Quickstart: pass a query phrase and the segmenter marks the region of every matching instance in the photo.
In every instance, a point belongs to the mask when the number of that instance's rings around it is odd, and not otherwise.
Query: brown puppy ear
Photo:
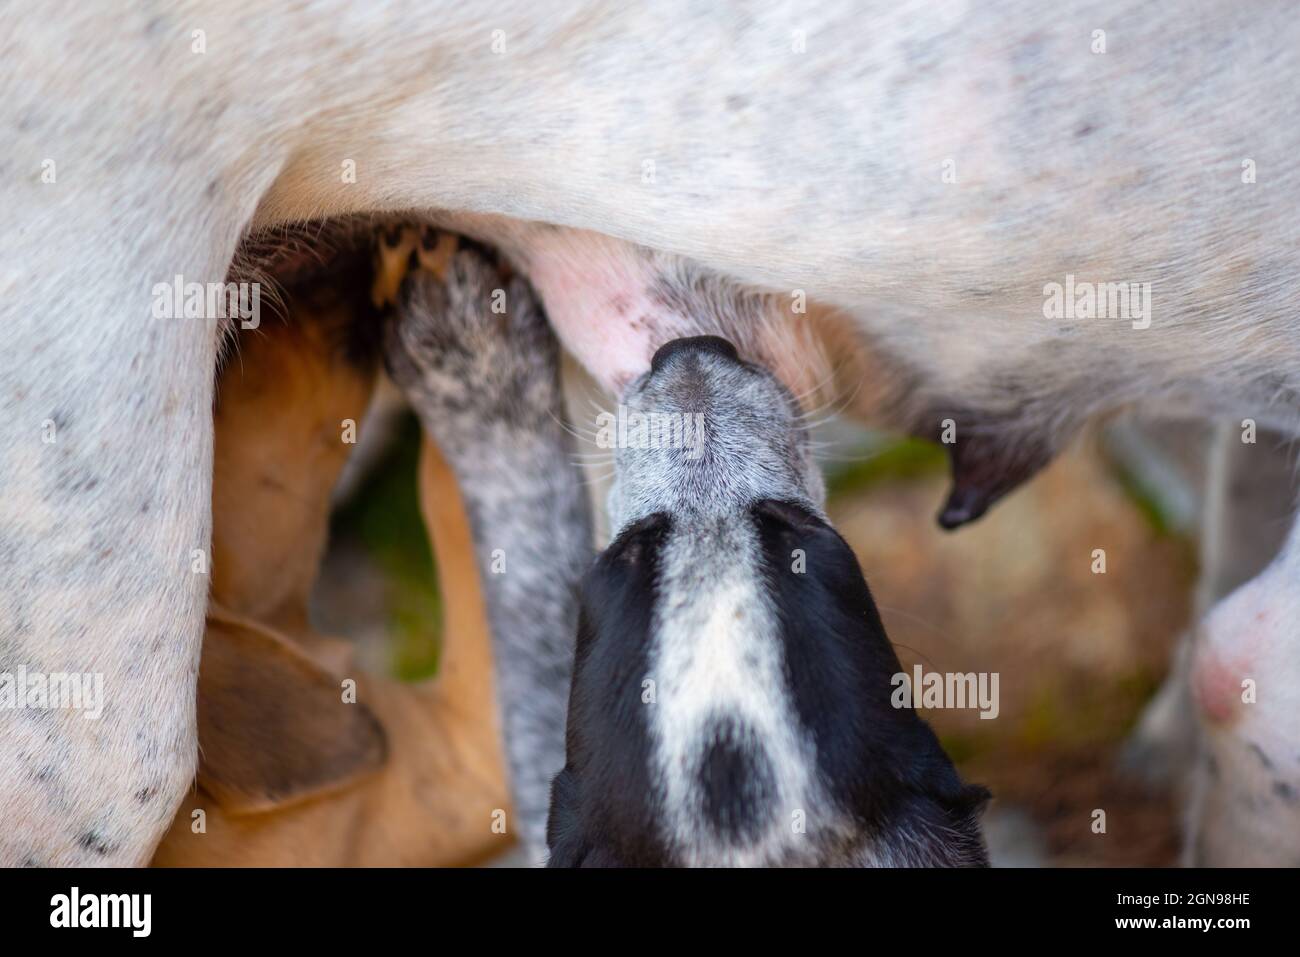
[[[360,703],[344,703],[339,679],[322,668],[279,633],[210,604],[199,675],[197,708],[200,755],[198,782],[228,813],[255,813],[278,808],[340,790],[381,767],[388,751],[384,730],[372,712]]]

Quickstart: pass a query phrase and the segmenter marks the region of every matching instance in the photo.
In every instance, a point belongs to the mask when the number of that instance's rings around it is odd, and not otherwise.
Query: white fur
[[[682,601],[661,603],[655,625],[654,675],[660,695],[650,714],[659,776],[665,786],[664,838],[688,866],[710,865],[750,866],[782,860],[807,851],[806,834],[825,824],[830,801],[816,782],[816,748],[794,712],[785,687],[780,640],[775,633],[776,616],[757,577],[761,557],[752,532],[720,526],[707,544],[693,548],[688,543],[668,551],[665,577],[678,583],[707,578],[709,587],[684,588]],[[758,756],[772,772],[771,806],[760,820],[763,831],[741,845],[723,841],[700,812],[699,760],[706,750],[708,723],[720,717],[752,731],[760,752]],[[750,540],[728,543],[717,541],[739,535]],[[798,813],[808,831],[794,829]],[[719,551],[729,555],[731,562],[718,562]]]
[[[1294,624],[1300,619],[1300,527],[1296,528],[1271,566],[1216,606],[1204,622],[1193,648],[1190,683],[1201,726],[1202,752],[1193,773],[1193,792],[1189,828],[1194,840],[1187,846],[1189,864],[1300,867],[1300,703]]]

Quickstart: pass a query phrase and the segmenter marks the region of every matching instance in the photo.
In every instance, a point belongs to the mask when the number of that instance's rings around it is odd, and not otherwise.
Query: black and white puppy
[[[553,784],[548,836],[551,866],[955,866],[988,864],[978,820],[989,793],[962,782],[931,729],[912,711],[891,707],[891,676],[902,671],[853,553],[823,514],[824,489],[794,397],[767,370],[741,360],[730,342],[713,336],[677,339],[657,350],[651,370],[632,382],[623,395],[624,421],[655,424],[617,443],[609,510],[616,537],[585,578],[568,717],[566,765]]]

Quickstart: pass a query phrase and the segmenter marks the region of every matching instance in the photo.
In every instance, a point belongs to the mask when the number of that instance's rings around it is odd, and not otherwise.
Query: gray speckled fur
[[[627,409],[649,413],[703,416],[704,434],[700,449],[620,447],[615,452],[616,475],[609,493],[608,509],[614,535],[634,521],[658,511],[689,518],[733,515],[737,510],[765,497],[799,502],[821,515],[825,494],[823,478],[814,461],[797,402],[766,370],[699,352],[674,355],[666,362],[696,368],[692,374],[670,376],[647,373],[630,384],[621,398]]]
[[[592,546],[589,508],[563,419],[558,345],[526,281],[516,278],[506,284],[477,251],[463,250],[454,257],[445,286],[429,273],[416,270],[404,280],[396,317],[388,332],[385,353],[389,370],[455,471],[468,511],[493,640],[498,697],[518,832],[531,858],[538,863],[545,857],[545,827],[551,780],[563,765],[565,714],[576,624],[576,584],[590,560]],[[506,313],[493,315],[490,305],[494,288],[506,289]],[[494,566],[497,555],[504,560],[504,572]]]

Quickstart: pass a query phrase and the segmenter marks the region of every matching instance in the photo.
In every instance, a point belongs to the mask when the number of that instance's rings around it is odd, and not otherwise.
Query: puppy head
[[[799,427],[794,399],[763,369],[742,363],[724,342],[681,339],[660,350],[652,370],[631,386],[625,402],[640,411],[704,412],[704,446],[620,447],[611,504],[618,535],[585,579],[569,714],[567,764],[554,783],[549,837],[552,865],[955,865],[987,863],[977,819],[988,792],[963,785],[934,735],[913,711],[893,708],[891,677],[901,671],[853,553],[820,513],[822,487]]]

